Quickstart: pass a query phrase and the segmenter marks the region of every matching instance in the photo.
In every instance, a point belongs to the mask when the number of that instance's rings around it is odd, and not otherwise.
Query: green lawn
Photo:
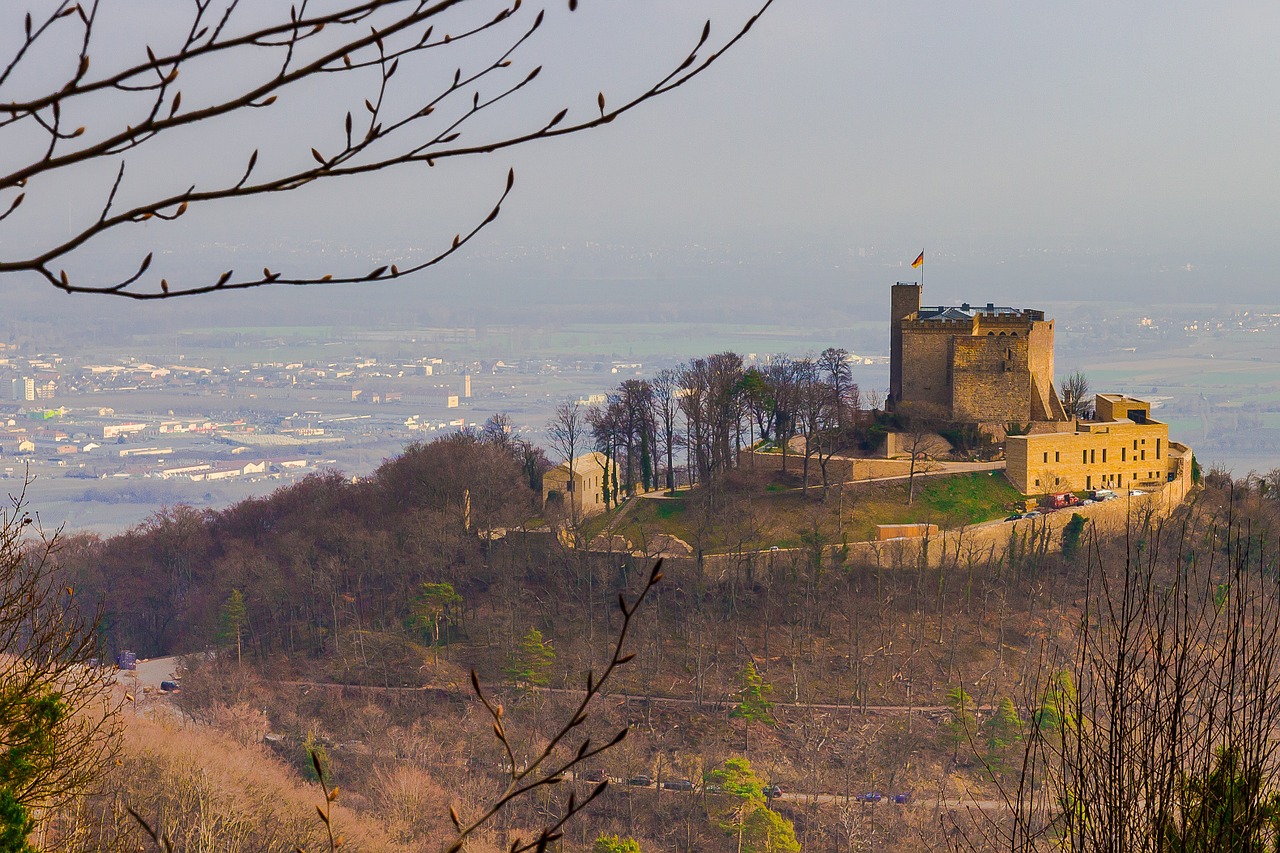
[[[777,483],[757,482],[726,497],[715,525],[700,525],[699,511],[694,501],[685,497],[672,500],[640,499],[616,531],[636,543],[659,532],[674,535],[696,547],[700,529],[706,553],[733,550],[741,539],[747,548],[798,547],[802,536],[817,527],[822,537],[831,542],[875,539],[876,525],[921,522],[952,528],[1005,517],[1023,498],[999,471],[975,473],[917,478],[915,501],[908,506],[908,487],[905,481],[853,485],[843,492],[833,487],[824,502],[820,488],[812,488],[808,495],[794,489],[780,491]],[[603,517],[591,525],[596,532],[605,526]]]

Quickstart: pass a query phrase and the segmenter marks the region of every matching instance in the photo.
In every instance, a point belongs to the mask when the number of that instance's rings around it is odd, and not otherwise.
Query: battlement
[[[1066,419],[1053,385],[1053,323],[1042,310],[1012,307],[995,303],[921,306],[922,287],[909,283],[898,283],[892,288],[890,344],[890,404],[926,404],[946,411],[952,420],[965,423],[1057,421]]]

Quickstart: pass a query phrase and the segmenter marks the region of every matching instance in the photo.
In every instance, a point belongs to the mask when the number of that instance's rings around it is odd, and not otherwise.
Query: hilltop
[[[526,523],[541,511],[522,459],[507,443],[460,434],[412,447],[362,482],[320,475],[217,513],[176,508],[119,538],[72,537],[63,550],[69,578],[81,596],[104,602],[107,642],[151,655],[223,649],[214,663],[191,662],[179,701],[190,718],[250,740],[254,748],[304,774],[307,748],[323,746],[353,810],[376,823],[389,820],[388,775],[407,765],[445,799],[475,805],[498,786],[502,755],[472,697],[466,672],[473,667],[509,709],[524,750],[548,736],[620,624],[615,596],[640,584],[652,561],[632,553],[577,548]],[[845,797],[842,804],[784,798],[776,807],[795,823],[806,849],[831,849],[846,813],[861,837],[912,850],[937,827],[923,801],[993,794],[981,765],[949,736],[955,686],[964,684],[978,709],[1011,699],[1028,714],[1028,687],[1046,644],[1070,624],[1084,581],[1043,526],[998,526],[1004,545],[952,545],[924,560],[904,546],[869,552],[838,548],[841,517],[852,540],[874,519],[971,523],[1002,514],[1011,489],[997,472],[921,478],[915,505],[900,507],[901,481],[802,491],[772,472],[752,478],[739,469],[716,494],[700,488],[672,499],[632,499],[612,516],[593,520],[642,539],[658,530],[704,540],[732,557],[712,563],[669,558],[657,596],[639,615],[629,664],[587,727],[600,737],[625,726],[633,736],[597,763],[608,776],[623,779],[638,773],[695,780],[733,756],[747,755],[764,778],[787,791]],[[663,849],[679,835],[699,850],[730,850],[730,840],[715,824],[715,798],[671,812],[637,788],[615,796],[580,823],[578,851],[599,831],[622,831]],[[749,663],[771,688],[774,722],[745,725],[734,716]],[[516,684],[532,628],[554,655],[536,684]],[[870,812],[847,799],[865,790],[912,793],[922,805]],[[242,664],[228,654],[227,607],[234,590],[243,595]],[[433,624],[422,622],[424,584],[447,584],[457,595]],[[513,825],[536,821],[536,809],[516,812]]]

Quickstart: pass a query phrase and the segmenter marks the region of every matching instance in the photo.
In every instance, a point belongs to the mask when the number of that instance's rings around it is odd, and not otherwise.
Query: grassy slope
[[[811,531],[816,524],[825,539],[836,542],[846,535],[851,542],[875,538],[875,525],[918,522],[934,523],[946,529],[1002,518],[1021,497],[1000,473],[981,472],[977,473],[917,478],[915,501],[908,506],[908,484],[904,481],[866,484],[832,489],[825,502],[820,488],[811,488],[808,495],[793,489],[778,490],[778,483],[758,480],[739,488],[731,498],[752,518],[745,544],[757,548],[798,546],[800,531]],[[644,499],[621,523],[617,531],[637,542],[656,533],[672,534],[692,544],[697,538],[698,512],[691,499]],[[714,542],[706,551],[719,550]]]

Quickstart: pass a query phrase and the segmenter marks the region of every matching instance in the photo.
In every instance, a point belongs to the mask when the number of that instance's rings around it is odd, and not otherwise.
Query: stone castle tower
[[[921,307],[922,285],[914,283],[894,284],[891,299],[890,409],[903,404],[925,404],[954,422],[986,425],[1001,432],[1010,422],[1068,421],[1053,384],[1054,364],[1054,325],[1040,310],[1005,307],[993,304]]]

